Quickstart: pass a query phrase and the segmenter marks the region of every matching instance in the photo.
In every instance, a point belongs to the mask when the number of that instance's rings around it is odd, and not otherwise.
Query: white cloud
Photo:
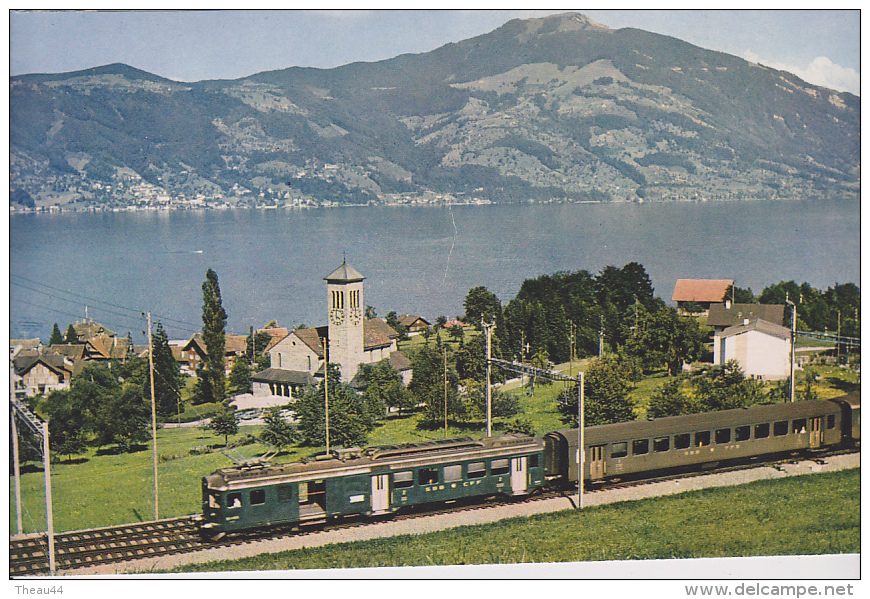
[[[755,62],[779,70],[791,72],[809,83],[840,91],[846,91],[860,96],[860,74],[854,69],[841,66],[836,64],[827,57],[821,56],[814,59],[806,66],[798,66],[767,60],[750,50],[743,51],[742,57],[751,62]]]

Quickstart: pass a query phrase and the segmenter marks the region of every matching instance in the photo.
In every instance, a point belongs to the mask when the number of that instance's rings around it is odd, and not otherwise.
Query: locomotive
[[[501,495],[511,497],[525,496],[547,487],[566,489],[577,487],[579,471],[579,443],[583,442],[583,478],[591,484],[613,478],[628,478],[779,454],[852,445],[860,440],[860,401],[856,395],[837,399],[805,401],[586,427],[580,440],[578,429],[556,430],[541,437],[513,434],[476,440],[466,437],[373,447],[340,449],[302,461],[278,465],[262,464],[222,469],[202,478],[202,535],[216,540],[226,533],[269,526],[327,520],[341,516],[390,514],[408,506],[456,501],[460,499]]]

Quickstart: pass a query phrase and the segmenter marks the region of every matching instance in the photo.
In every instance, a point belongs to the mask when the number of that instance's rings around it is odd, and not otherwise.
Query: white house
[[[759,377],[768,380],[788,379],[790,366],[791,332],[789,328],[760,319],[747,320],[742,324],[729,327],[714,334],[714,364],[722,365],[731,360],[736,360],[746,376]]]

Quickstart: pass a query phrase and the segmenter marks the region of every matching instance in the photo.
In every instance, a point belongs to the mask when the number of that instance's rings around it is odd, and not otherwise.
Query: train
[[[629,478],[785,454],[853,446],[860,442],[860,396],[845,396],[839,399],[802,401],[586,427],[581,437],[578,429],[557,430],[538,436],[513,433],[480,439],[461,437],[365,448],[343,448],[297,462],[273,465],[263,463],[222,469],[202,478],[202,515],[199,529],[204,538],[215,540],[229,533],[278,525],[296,525],[354,515],[376,516],[394,513],[406,507],[493,496],[522,497],[547,489],[577,489],[581,470],[579,446],[583,444],[582,476],[586,484]]]

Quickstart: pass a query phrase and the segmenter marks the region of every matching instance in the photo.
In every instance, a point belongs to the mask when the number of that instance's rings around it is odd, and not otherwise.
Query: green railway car
[[[215,536],[228,532],[279,524],[291,524],[355,514],[378,514],[389,513],[408,506],[499,494],[509,496],[527,495],[545,484],[543,456],[544,442],[539,438],[514,434],[479,440],[457,438],[361,449],[351,448],[297,463],[222,469],[202,479],[203,533]]]

